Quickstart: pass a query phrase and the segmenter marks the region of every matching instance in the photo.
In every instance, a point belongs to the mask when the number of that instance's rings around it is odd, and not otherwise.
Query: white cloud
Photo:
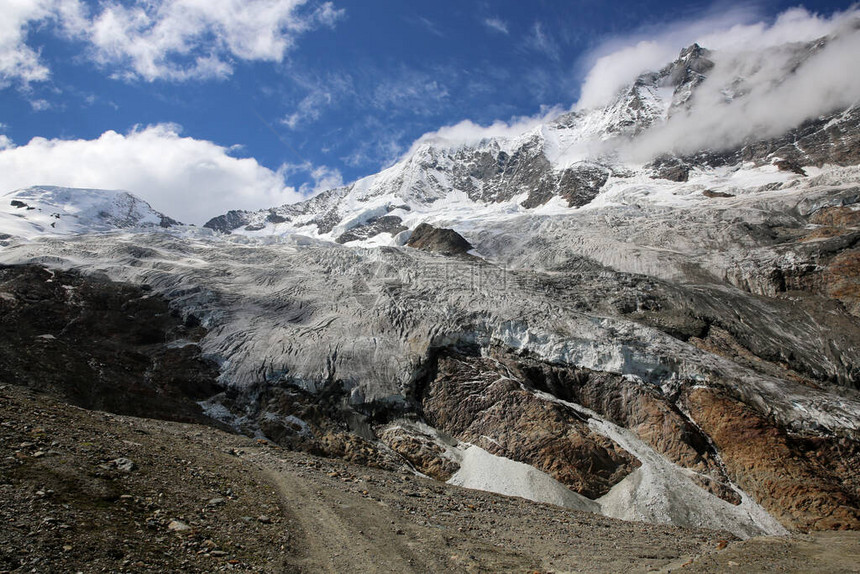
[[[101,12],[92,19],[91,26],[75,31],[91,43],[93,52],[98,61],[107,65],[130,65],[133,75],[149,81],[159,79],[180,80],[224,77],[232,72],[231,59],[280,62],[300,34],[321,25],[331,26],[344,14],[328,3],[309,13],[301,10],[306,0],[153,0],[129,7],[113,2],[104,4]]]
[[[313,184],[307,183],[302,185],[300,189],[301,193],[307,196],[311,196],[323,191],[341,187],[345,184],[341,173],[338,169],[325,166],[314,166],[307,162],[299,166],[292,166],[286,169],[289,171],[298,171],[308,173],[313,180]]]
[[[15,81],[24,84],[47,80],[51,72],[40,60],[39,53],[26,44],[29,24],[50,17],[53,0],[18,0],[11,2],[7,1],[3,2],[0,20],[0,88],[6,87]]]
[[[9,137],[4,134],[0,134],[0,153],[4,150],[11,149],[14,145],[13,141]]]
[[[616,93],[643,72],[658,69],[675,58],[678,52],[671,46],[661,42],[643,40],[632,46],[625,47],[599,58],[587,75],[583,85],[577,107],[581,109],[587,109],[604,105],[609,102]]]
[[[855,68],[860,50],[860,28],[856,27],[860,13],[860,9],[851,15],[836,17],[830,30],[835,33],[823,47],[811,53],[799,43],[770,46],[772,39],[780,37],[783,32],[762,28],[759,42],[745,32],[747,41],[734,44],[724,43],[723,49],[712,54],[715,65],[704,82],[696,90],[691,109],[673,114],[666,123],[644,133],[633,142],[631,151],[637,159],[646,159],[665,152],[688,154],[703,149],[726,149],[739,145],[748,138],[765,139],[778,136],[810,119],[857,104],[860,100],[860,75],[847,72]],[[810,16],[811,21],[794,19],[800,30],[785,37],[809,40],[811,36],[802,36],[805,30],[813,37],[820,31],[814,17]]]
[[[493,31],[505,34],[509,34],[508,26],[506,22],[499,18],[493,17],[491,18],[487,18],[483,20],[483,24],[488,28]]]
[[[210,218],[232,209],[257,209],[302,200],[304,196],[284,183],[284,170],[275,172],[259,164],[255,159],[233,157],[228,149],[212,142],[181,136],[177,125],[161,124],[137,129],[125,134],[108,131],[95,140],[68,140],[35,138],[25,145],[14,147],[9,140],[0,138],[0,192],[36,185],[50,185],[127,190],[148,201],[157,210],[185,222],[201,224]]]
[[[644,28],[630,35],[605,41],[584,59],[591,67],[582,86],[576,108],[583,109],[604,105],[622,88],[642,73],[657,70],[677,57],[680,50],[696,42],[709,49],[721,51],[741,51],[760,50],[789,42],[808,42],[831,33],[845,17],[846,13],[838,13],[828,18],[814,14],[802,8],[791,9],[779,15],[772,24],[765,23],[755,4],[744,6],[734,6],[713,11],[696,20],[684,20],[655,27]]]
[[[312,9],[306,0],[139,0],[134,3],[104,0],[92,14],[80,0],[17,0],[5,7],[0,26],[0,82],[8,83],[13,79],[26,83],[48,79],[49,70],[40,60],[38,52],[26,43],[28,28],[36,23],[49,20],[57,24],[56,30],[86,43],[92,59],[103,66],[116,69],[114,77],[129,79],[184,81],[194,79],[224,78],[232,72],[234,60],[281,62],[301,34],[322,26],[332,27],[346,14],[328,1]]]
[[[487,126],[482,126],[469,120],[462,121],[454,125],[444,127],[436,131],[427,133],[414,142],[404,157],[411,155],[421,146],[430,145],[437,147],[455,148],[460,146],[475,145],[490,138],[515,138],[544,124],[561,114],[563,110],[557,107],[553,107],[542,110],[541,114],[533,117],[522,117],[512,118],[509,122],[497,121]]]
[[[38,112],[45,111],[51,108],[51,104],[47,100],[43,99],[36,99],[30,101],[30,103],[32,110]]]

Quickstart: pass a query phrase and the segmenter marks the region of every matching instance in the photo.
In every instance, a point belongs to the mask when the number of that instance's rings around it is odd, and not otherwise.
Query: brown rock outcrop
[[[702,488],[734,504],[740,504],[740,496],[728,485],[728,481],[714,455],[707,438],[671,401],[658,387],[612,374],[543,363],[523,358],[506,358],[502,359],[511,371],[519,374],[531,385],[589,408],[611,421],[636,433],[638,437],[673,462],[698,473],[696,481]]]
[[[422,223],[416,227],[407,243],[408,246],[415,248],[447,255],[458,255],[465,254],[472,249],[472,245],[458,233],[451,229],[437,228],[425,223]]]
[[[402,456],[412,464],[420,472],[437,480],[446,481],[459,469],[459,465],[445,456],[445,450],[428,437],[410,431],[402,427],[395,425],[379,431],[379,438],[395,452]]]
[[[451,354],[439,358],[437,376],[430,383],[423,401],[424,414],[429,423],[461,440],[473,443],[494,454],[535,466],[586,497],[598,498],[640,465],[639,461],[612,441],[593,432],[587,425],[587,419],[573,409],[562,404],[539,399],[519,382],[506,374],[504,367],[492,359]]]
[[[788,528],[795,530],[860,529],[860,491],[856,477],[860,472],[860,445],[847,439],[815,437],[797,437],[789,434],[748,406],[716,390],[698,387],[687,390],[683,398],[693,419],[712,439],[732,480],[753,497]]]

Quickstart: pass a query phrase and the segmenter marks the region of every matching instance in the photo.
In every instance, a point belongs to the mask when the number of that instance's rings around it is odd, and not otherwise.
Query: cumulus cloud
[[[341,173],[338,169],[323,165],[319,166],[315,165],[308,161],[297,164],[286,164],[282,166],[281,171],[284,175],[289,176],[299,173],[305,174],[310,177],[311,181],[305,183],[299,188],[299,192],[304,196],[311,196],[324,191],[344,186],[344,181]]]
[[[284,178],[287,167],[275,172],[259,164],[255,159],[234,157],[229,149],[208,141],[182,136],[177,125],[160,124],[143,128],[137,128],[126,134],[108,131],[95,140],[70,140],[35,138],[26,144],[16,147],[6,138],[0,138],[0,193],[34,185],[50,185],[127,190],[148,201],[155,209],[187,223],[202,224],[210,218],[232,209],[257,209],[306,199],[301,193],[285,185]]]
[[[26,43],[27,30],[33,23],[52,20],[58,32],[86,43],[92,59],[103,66],[116,69],[114,76],[129,79],[185,81],[184,80],[221,78],[230,75],[235,60],[281,62],[301,34],[322,26],[334,26],[345,13],[330,2],[311,5],[305,0],[141,0],[134,2],[102,1],[93,12],[82,0],[16,0],[10,8],[4,7],[4,18],[0,23],[0,80],[16,79],[23,82],[47,80],[49,72],[36,51]]]
[[[40,60],[38,52],[26,44],[29,25],[49,17],[52,13],[53,0],[20,0],[15,2],[4,2],[0,22],[0,88],[6,87],[15,81],[26,85],[32,82],[44,81],[49,77],[50,71]]]

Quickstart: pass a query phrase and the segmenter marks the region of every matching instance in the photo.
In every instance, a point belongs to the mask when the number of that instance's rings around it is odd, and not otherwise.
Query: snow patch
[[[529,465],[494,455],[476,446],[469,446],[463,454],[460,470],[448,480],[449,484],[511,496],[516,496],[537,502],[548,503],[567,508],[594,513],[600,513],[600,505],[570,490],[547,474]]]

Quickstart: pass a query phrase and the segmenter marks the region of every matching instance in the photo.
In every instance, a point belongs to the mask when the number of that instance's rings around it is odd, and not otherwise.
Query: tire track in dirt
[[[264,476],[276,487],[282,506],[286,508],[286,523],[290,525],[294,552],[287,560],[288,567],[298,572],[380,572],[499,571],[524,570],[540,562],[533,557],[515,554],[464,535],[454,539],[439,529],[420,525],[382,502],[356,495],[345,490],[337,490],[303,478],[285,463],[262,450],[247,453],[246,457],[258,464]]]

